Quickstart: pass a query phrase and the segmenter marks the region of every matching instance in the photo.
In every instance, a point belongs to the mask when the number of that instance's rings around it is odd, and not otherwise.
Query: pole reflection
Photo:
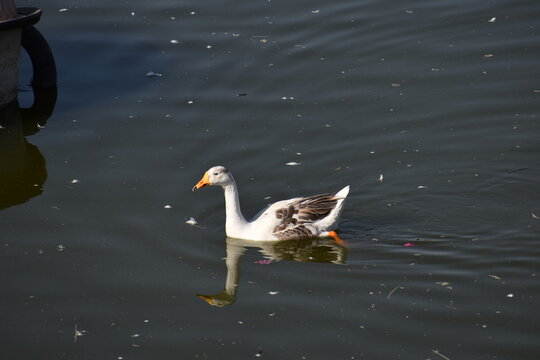
[[[45,125],[48,119],[52,114],[56,101],[56,86],[45,88],[34,88],[34,102],[31,108],[24,109],[20,108],[16,100],[0,110],[0,210],[16,205],[21,204],[42,193],[44,184],[47,178],[46,162],[38,147],[28,142],[26,138],[40,131]]]

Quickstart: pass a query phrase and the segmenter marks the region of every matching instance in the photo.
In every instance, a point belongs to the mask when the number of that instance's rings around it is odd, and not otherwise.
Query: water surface
[[[24,132],[15,115],[0,133],[1,168],[5,169],[0,181],[4,196],[0,205],[0,272],[2,276],[2,359],[167,359],[190,358],[231,359],[248,358],[293,359],[536,359],[539,354],[539,294],[540,162],[538,13],[540,8],[535,2],[488,1],[296,1],[124,1],[30,1],[45,11],[38,27],[52,46],[58,67],[58,98],[54,112],[41,129]],[[220,189],[190,190],[207,168],[226,164],[236,176],[245,216],[249,218],[269,202],[297,196],[336,191],[348,184],[352,185],[340,228],[346,247],[319,240],[260,246],[235,241],[225,237],[223,199]],[[227,288],[236,290],[223,306],[210,306],[195,294],[225,294]],[[27,89],[29,63],[24,62],[20,87]],[[20,107],[31,105],[31,92],[20,92]],[[193,216],[199,226],[184,223]]]

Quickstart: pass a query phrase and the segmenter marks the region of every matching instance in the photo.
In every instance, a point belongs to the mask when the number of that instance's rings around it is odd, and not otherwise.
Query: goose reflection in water
[[[240,276],[239,266],[241,258],[248,248],[258,249],[265,259],[271,261],[279,261],[283,260],[303,262],[317,262],[339,264],[345,264],[347,256],[347,249],[333,240],[328,238],[321,238],[297,240],[262,242],[257,242],[246,240],[227,238],[226,243],[226,261],[227,273],[225,285],[225,289],[221,292],[212,295],[198,294],[196,295],[210,305],[221,307],[232,305],[236,300],[236,294],[238,289]]]

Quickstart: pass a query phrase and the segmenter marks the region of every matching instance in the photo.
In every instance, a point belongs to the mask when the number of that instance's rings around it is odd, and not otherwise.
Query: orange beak
[[[208,172],[205,172],[205,173],[202,178],[192,189],[192,191],[194,191],[208,185],[210,185],[210,182]]]
[[[197,294],[197,296],[206,302],[211,305],[213,305],[213,297],[208,295]]]

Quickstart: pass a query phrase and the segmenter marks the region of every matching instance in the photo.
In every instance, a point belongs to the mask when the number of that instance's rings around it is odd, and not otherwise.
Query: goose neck
[[[228,234],[232,228],[244,225],[247,223],[243,216],[241,212],[239,198],[237,188],[235,182],[228,184],[223,187],[225,196],[226,218],[226,228]]]

